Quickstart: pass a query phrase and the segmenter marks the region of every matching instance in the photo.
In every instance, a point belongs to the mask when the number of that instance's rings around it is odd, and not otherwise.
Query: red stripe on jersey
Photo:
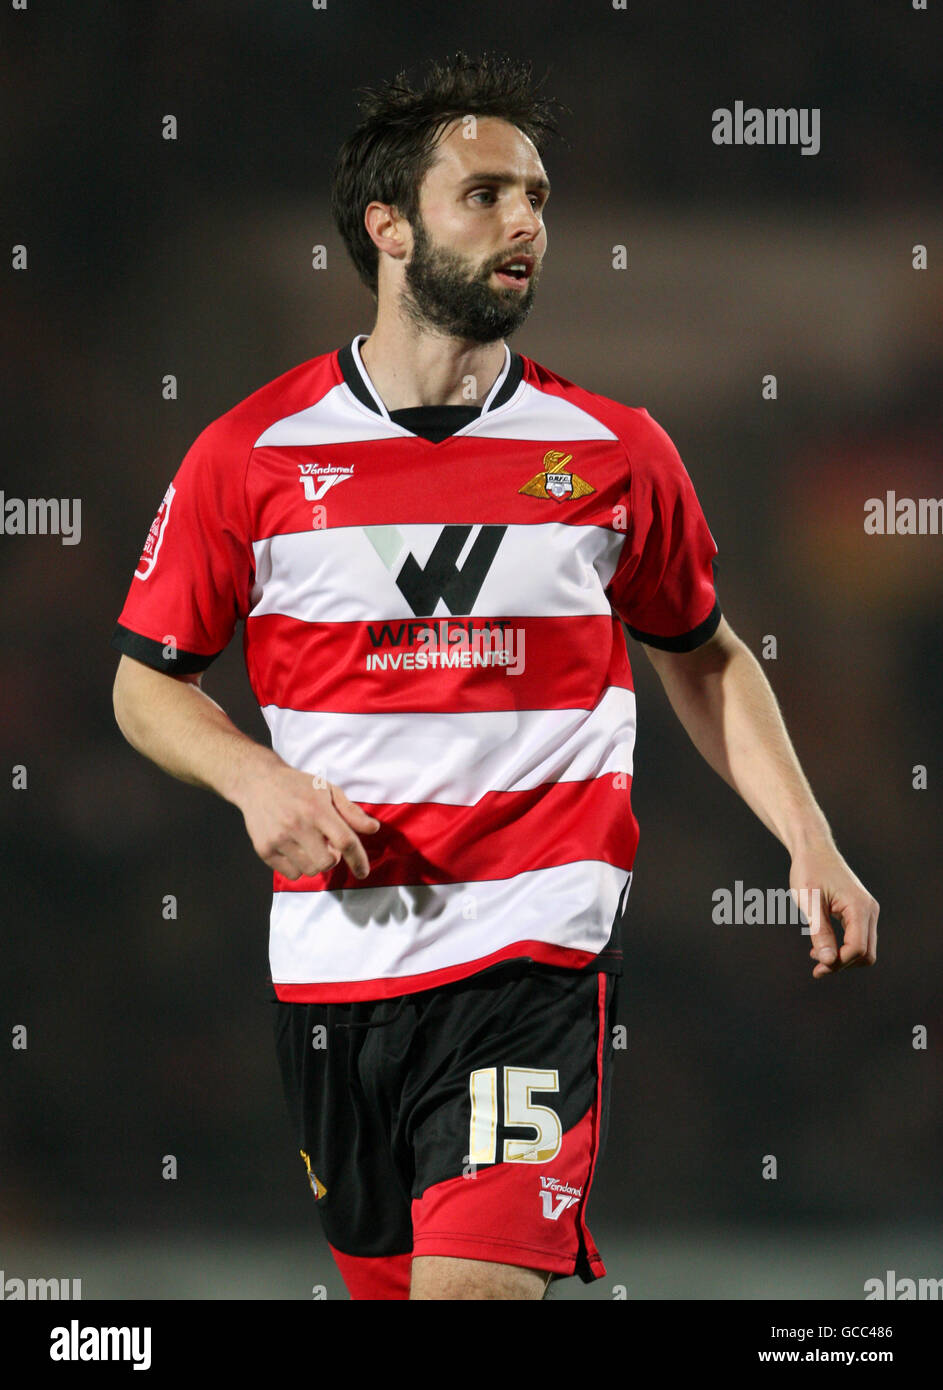
[[[480,654],[497,653],[502,645],[500,629],[494,627],[494,640],[476,635],[485,626],[480,619],[385,620],[373,622],[309,623],[275,613],[246,620],[246,661],[252,687],[260,706],[272,705],[302,711],[358,713],[380,707],[384,713],[420,710],[425,713],[518,709],[593,709],[610,686],[633,690],[632,676],[618,620],[608,614],[555,617],[513,617],[505,620],[503,642],[509,665],[481,664]],[[427,653],[459,657],[464,646],[450,641],[471,620],[476,626],[465,638],[466,665],[442,666]],[[367,670],[367,658],[381,658],[379,665]],[[433,645],[426,646],[422,632],[431,631]],[[417,668],[415,662],[426,652],[428,664]],[[403,670],[403,658],[408,655],[411,664]]]
[[[338,983],[304,983],[296,984],[273,982],[273,988],[278,999],[285,1002],[310,1003],[357,1002],[391,997],[437,987],[458,981],[507,959],[529,958],[539,963],[580,970],[599,958],[596,953],[563,947],[537,940],[522,940],[510,944],[480,958],[437,970],[406,976]],[[613,954],[621,957],[621,951]]]
[[[626,530],[618,509],[625,504],[628,464],[623,446],[616,440],[583,439],[567,446],[575,478],[593,488],[587,495],[559,500],[520,491],[542,476],[548,449],[558,447],[558,441],[516,439],[483,441],[473,436],[454,435],[436,444],[417,436],[388,436],[371,440],[368,451],[362,441],[346,444],[342,439],[328,445],[260,446],[253,450],[248,492],[258,522],[253,540],[297,532],[310,532],[314,516],[318,526],[335,528],[410,524],[542,524],[548,522]],[[353,471],[323,491],[316,485],[319,463]],[[312,470],[306,497],[301,468]]]
[[[535,870],[589,860],[607,863],[631,871],[638,840],[638,825],[629,808],[630,777],[625,773],[604,776],[591,781],[563,782],[512,792],[488,792],[473,806],[434,803],[386,805],[357,801],[364,811],[381,821],[381,828],[365,840],[371,870],[365,879],[357,879],[343,859],[329,871],[292,880],[275,871],[272,884],[276,892],[305,892],[400,885],[458,883],[507,878]]]

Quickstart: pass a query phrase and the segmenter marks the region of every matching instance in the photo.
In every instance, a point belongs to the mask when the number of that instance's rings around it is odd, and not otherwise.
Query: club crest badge
[[[572,454],[565,454],[559,451],[550,450],[543,456],[543,471],[538,473],[526,484],[519,489],[520,494],[559,501],[582,497],[596,491],[591,485],[566,467],[572,459]]]
[[[301,1156],[304,1160],[308,1177],[315,1200],[319,1200],[326,1194],[326,1189],[312,1170],[310,1159],[306,1152],[300,1149]]]

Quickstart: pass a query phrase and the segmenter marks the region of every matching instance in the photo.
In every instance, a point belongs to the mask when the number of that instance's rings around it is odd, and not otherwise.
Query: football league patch
[[[160,549],[175,493],[175,484],[171,483],[167,489],[149,531],[134,577],[143,580],[148,578],[154,566]]]

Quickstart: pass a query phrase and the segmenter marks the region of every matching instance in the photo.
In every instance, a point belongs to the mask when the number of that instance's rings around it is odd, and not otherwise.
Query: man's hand
[[[842,858],[834,844],[824,815],[816,802],[793,749],[772,690],[755,657],[722,618],[714,637],[690,654],[645,648],[681,723],[706,761],[739,795],[791,854],[790,886],[810,920],[814,979],[833,974],[851,965],[875,964],[878,905]],[[845,939],[839,949],[829,915],[840,918]],[[809,909],[800,894],[803,889],[811,898]]]
[[[814,847],[798,851],[791,861],[790,886],[809,922],[812,944],[809,956],[817,962],[813,970],[813,979],[837,973],[850,966],[867,966],[875,964],[879,905],[852,871],[832,844],[818,842]],[[840,920],[843,932],[843,942],[839,948],[831,919],[832,915]]]
[[[336,865],[343,858],[357,878],[365,878],[370,870],[369,860],[357,833],[370,834],[377,832],[381,823],[350,800],[340,788],[287,765],[267,765],[252,775],[240,786],[237,804],[243,814],[250,839],[257,854],[270,867],[290,880],[317,874]]]
[[[217,703],[202,688],[202,674],[171,675],[122,654],[114,685],[115,718],[129,743],[171,775],[214,792],[241,809],[254,850],[266,864],[290,880],[319,873],[345,859],[355,877],[365,878],[371,867],[358,835],[376,833],[381,823],[350,801],[340,788],[290,766],[277,753],[241,732]]]

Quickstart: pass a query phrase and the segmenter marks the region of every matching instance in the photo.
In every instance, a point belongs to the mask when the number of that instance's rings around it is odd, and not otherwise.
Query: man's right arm
[[[266,864],[290,880],[328,870],[344,857],[355,876],[362,879],[369,871],[369,860],[357,834],[375,833],[380,823],[347,798],[338,786],[320,783],[308,774],[291,767],[273,751],[238,730],[223,709],[201,689],[202,675],[172,676],[153,669],[126,655],[122,655],[114,684],[113,699],[116,722],[130,745],[175,778],[212,790],[241,809],[253,847]]]

